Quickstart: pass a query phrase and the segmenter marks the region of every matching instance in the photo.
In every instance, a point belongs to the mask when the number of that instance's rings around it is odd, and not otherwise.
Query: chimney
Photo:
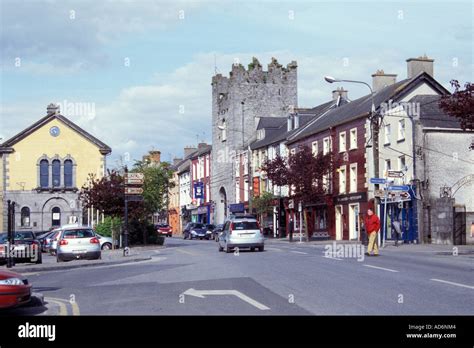
[[[287,119],[287,130],[288,132],[292,130],[293,124],[293,116],[294,115],[290,114]]]
[[[372,74],[372,88],[374,92],[378,91],[386,87],[395,83],[396,83],[396,79],[397,75],[395,74],[385,74],[383,70],[377,70],[376,73]]]
[[[180,162],[182,161],[182,158],[178,158],[177,157],[173,158],[173,165],[175,166]]]
[[[410,58],[406,60],[407,64],[407,78],[413,78],[422,72],[425,72],[434,78],[434,59],[427,58],[426,54],[417,58]]]
[[[206,147],[207,147],[208,144],[204,142],[202,142],[198,144],[198,149],[202,149]]]
[[[189,156],[190,154],[196,150],[196,148],[192,146],[188,146],[184,148],[184,156],[185,158]]]
[[[298,129],[299,127],[299,115],[300,114],[296,113],[294,115],[294,129]]]
[[[153,151],[149,151],[149,158],[151,163],[154,164],[159,164],[161,161],[161,152],[159,151],[151,150]]]
[[[59,105],[52,103],[50,103],[47,107],[47,115],[51,115],[58,114],[60,113],[60,109]]]
[[[339,97],[344,98],[342,99],[347,99],[347,95],[348,91],[346,89],[345,91],[343,87],[337,88],[337,89],[332,91],[332,99],[335,101],[337,101]]]

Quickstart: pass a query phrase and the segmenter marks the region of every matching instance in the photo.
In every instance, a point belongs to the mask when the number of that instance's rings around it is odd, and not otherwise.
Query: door
[[[335,206],[335,224],[336,240],[342,240],[342,206],[338,205],[339,206]]]
[[[454,220],[453,227],[453,245],[466,245],[466,231],[467,227],[466,216],[466,210],[465,206],[454,206],[454,212],[453,216]]]
[[[359,211],[359,204],[350,204],[349,207],[349,239],[352,240],[358,240],[359,234],[359,225],[358,221]]]

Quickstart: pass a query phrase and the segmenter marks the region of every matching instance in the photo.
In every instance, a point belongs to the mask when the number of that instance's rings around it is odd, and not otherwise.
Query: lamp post
[[[371,123],[372,142],[373,144],[372,150],[374,167],[374,177],[379,178],[379,119],[377,114],[376,116],[376,111],[374,101],[374,92],[371,86],[367,83],[363,81],[353,80],[340,79],[329,76],[325,76],[324,78],[326,82],[330,83],[339,82],[344,82],[362,84],[369,88],[371,97],[371,107],[369,119]],[[375,184],[373,189],[378,190],[379,186],[378,184]],[[374,210],[375,208],[376,201],[374,198]],[[368,148],[371,146],[367,143],[366,148]]]

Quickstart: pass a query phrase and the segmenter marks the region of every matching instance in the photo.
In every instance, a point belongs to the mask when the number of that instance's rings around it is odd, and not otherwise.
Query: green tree
[[[104,221],[96,225],[96,232],[102,236],[111,237],[113,232],[117,238],[118,234],[118,230],[119,231],[122,224],[122,219],[119,217],[117,217],[108,216],[104,218]]]
[[[275,198],[275,196],[270,192],[266,191],[264,192],[258,196],[253,198],[253,203],[252,201],[253,207],[259,215],[260,215],[272,212],[273,208],[273,202]]]

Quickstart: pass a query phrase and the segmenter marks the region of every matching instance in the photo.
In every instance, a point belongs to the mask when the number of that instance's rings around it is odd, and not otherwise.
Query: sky
[[[298,107],[313,107],[330,99],[332,90],[339,86],[323,81],[325,75],[371,82],[371,75],[377,70],[398,74],[397,81],[406,78],[406,59],[423,55],[435,59],[434,73],[437,80],[450,90],[449,80],[473,81],[473,23],[474,13],[472,1],[255,1],[204,1],[106,0],[59,1],[49,0],[0,0],[0,67],[0,142],[13,136],[45,115],[47,105],[52,102],[59,103],[65,116],[113,148],[108,163],[109,167],[132,163],[150,150],[161,150],[163,161],[183,156],[183,147],[211,141],[211,78],[217,72],[227,76],[236,60],[246,66],[255,55],[265,69],[273,56],[284,66],[294,59],[298,64]],[[369,93],[364,86],[343,84],[352,100]]]

